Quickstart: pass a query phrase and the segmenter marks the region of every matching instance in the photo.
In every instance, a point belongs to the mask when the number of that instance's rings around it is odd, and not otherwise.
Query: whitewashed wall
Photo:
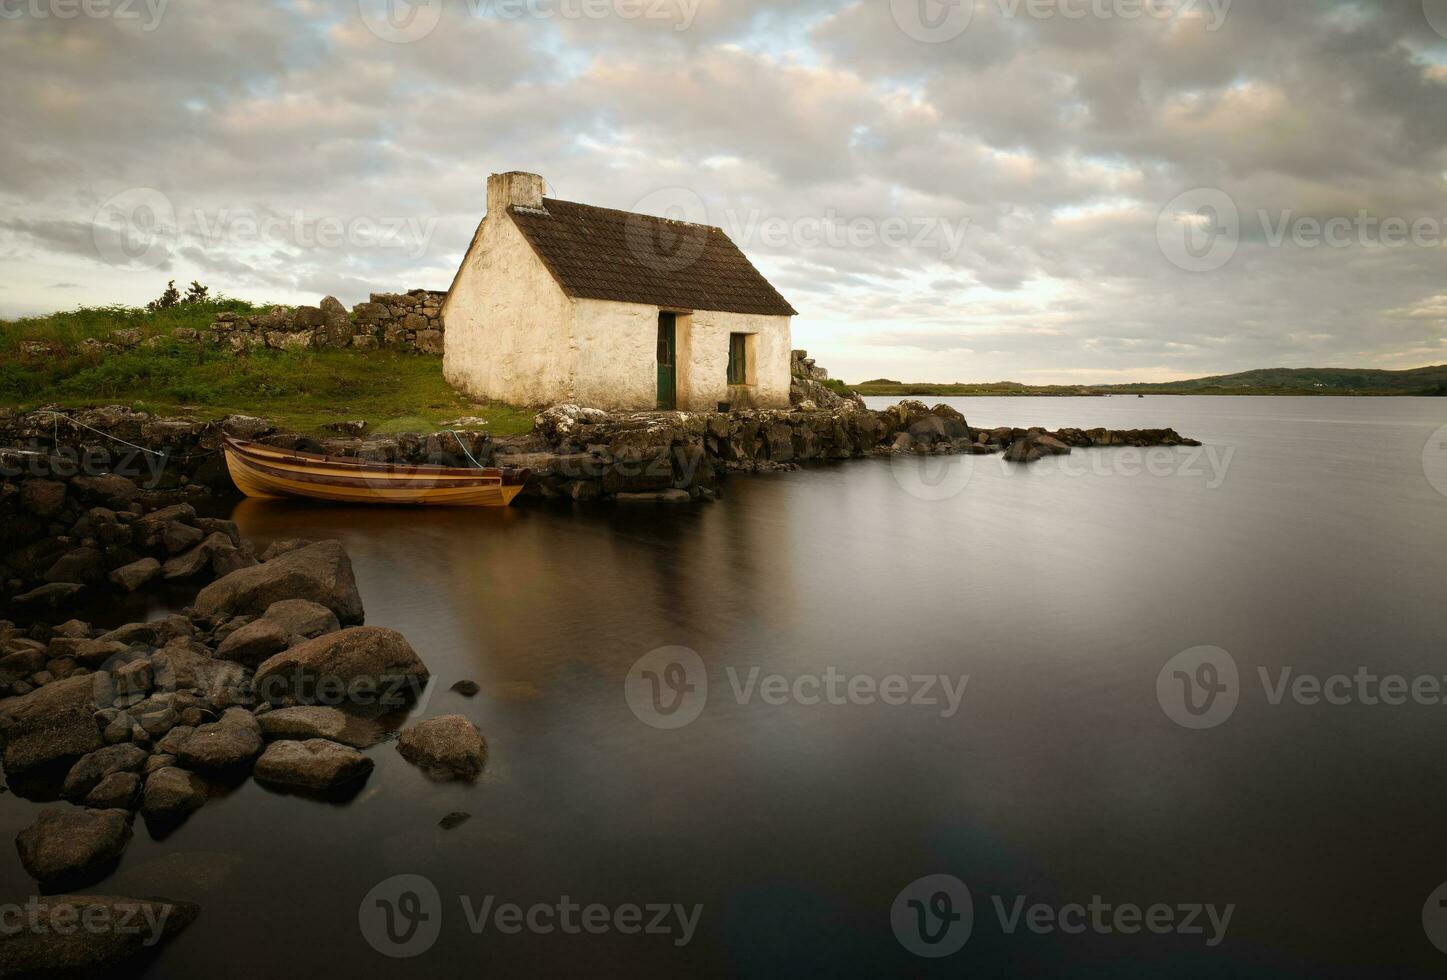
[[[575,352],[572,341],[573,305],[507,214],[493,211],[480,226],[478,247],[471,250],[443,308],[445,331],[444,375],[448,382],[471,397],[528,406],[557,404],[576,400],[572,385]]]

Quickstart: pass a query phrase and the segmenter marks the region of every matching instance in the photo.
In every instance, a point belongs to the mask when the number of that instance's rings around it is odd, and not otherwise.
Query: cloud
[[[1202,20],[1005,18],[1001,4],[979,3],[968,31],[943,44],[920,43],[894,23],[890,3],[834,0],[700,0],[684,30],[681,19],[473,15],[467,2],[448,3],[439,29],[415,44],[388,44],[370,33],[352,4],[187,0],[150,33],[105,19],[17,19],[0,36],[11,96],[0,107],[0,244],[7,256],[0,278],[23,302],[42,308],[49,282],[76,280],[83,303],[141,302],[155,292],[155,276],[204,279],[215,291],[262,300],[313,302],[328,292],[352,304],[373,291],[446,286],[483,210],[487,173],[518,168],[544,173],[555,196],[629,209],[664,187],[691,191],[802,312],[795,331],[836,374],[949,380],[1217,373],[1271,364],[1358,362],[1394,366],[1440,355],[1447,332],[1441,301],[1447,249],[1272,246],[1259,216],[1447,218],[1447,46],[1414,5],[1234,3],[1217,31]],[[1225,190],[1243,215],[1241,244],[1225,267],[1191,274],[1168,262],[1156,238],[1158,212],[1181,192],[1199,186]],[[137,187],[163,194],[177,213],[176,235],[145,255],[155,266],[102,259],[141,254],[129,230],[94,226],[100,204]],[[408,248],[385,248],[355,233],[319,245],[306,230],[414,220]],[[891,221],[934,232],[897,241],[816,234]],[[250,234],[248,221],[271,222],[275,234]]]

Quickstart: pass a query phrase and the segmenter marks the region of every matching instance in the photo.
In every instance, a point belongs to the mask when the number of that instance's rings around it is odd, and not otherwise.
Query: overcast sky
[[[1447,0],[976,0],[864,0],[335,0],[0,0],[0,316],[154,298],[171,278],[255,301],[313,303],[332,293],[351,306],[373,290],[446,288],[483,211],[489,172],[540,172],[557,197],[720,224],[799,310],[794,340],[844,379],[1054,382],[1169,379],[1271,366],[1409,367],[1447,362]]]

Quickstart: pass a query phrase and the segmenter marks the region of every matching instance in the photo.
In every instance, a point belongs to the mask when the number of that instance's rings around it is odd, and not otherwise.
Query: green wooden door
[[[661,410],[675,410],[677,405],[676,386],[677,373],[676,356],[676,315],[671,313],[660,313],[658,324],[657,365],[657,407]]]

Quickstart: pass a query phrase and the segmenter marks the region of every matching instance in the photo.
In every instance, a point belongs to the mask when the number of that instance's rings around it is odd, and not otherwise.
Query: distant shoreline
[[[1174,382],[1095,385],[1027,385],[1014,382],[973,383],[909,383],[880,378],[845,387],[865,397],[958,397],[963,396],[1054,397],[1168,395],[1261,396],[1394,396],[1447,397],[1447,366],[1432,366],[1401,371],[1343,368],[1274,368]]]
[[[1318,391],[1296,390],[1199,390],[1135,391],[1088,389],[1060,391],[991,389],[972,386],[926,386],[922,385],[883,390],[867,387],[849,387],[863,397],[1006,397],[1039,398],[1183,396],[1247,397],[1443,397],[1445,393],[1371,390],[1334,390]]]

